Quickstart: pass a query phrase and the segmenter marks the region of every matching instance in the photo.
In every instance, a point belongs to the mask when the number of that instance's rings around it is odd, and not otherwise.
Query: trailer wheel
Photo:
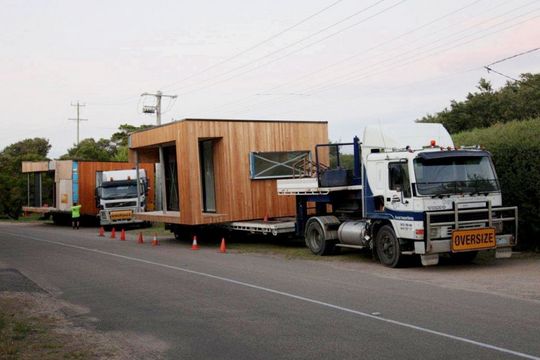
[[[325,240],[325,236],[324,231],[321,224],[317,221],[310,221],[307,226],[305,232],[305,241],[307,246],[313,254],[322,256],[327,255],[333,252],[335,247],[335,242]]]
[[[394,268],[399,266],[402,261],[401,248],[398,240],[393,230],[390,226],[386,225],[379,230],[376,236],[376,247],[377,255],[381,263],[386,266]]]

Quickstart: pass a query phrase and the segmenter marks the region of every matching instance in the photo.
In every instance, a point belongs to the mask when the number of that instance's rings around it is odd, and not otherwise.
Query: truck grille
[[[104,206],[107,208],[111,208],[128,207],[134,207],[138,204],[137,203],[136,201],[127,201],[125,202],[109,203]]]

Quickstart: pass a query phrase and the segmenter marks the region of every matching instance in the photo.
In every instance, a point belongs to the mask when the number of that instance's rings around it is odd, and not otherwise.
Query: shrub
[[[540,118],[528,120],[508,122],[504,124],[496,124],[488,128],[473,130],[452,135],[456,146],[480,144],[491,152],[501,186],[504,205],[519,207],[519,249],[527,249],[540,250],[540,222],[539,218],[540,204]]]

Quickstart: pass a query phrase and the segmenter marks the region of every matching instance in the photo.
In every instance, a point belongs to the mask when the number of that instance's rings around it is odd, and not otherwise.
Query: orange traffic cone
[[[105,232],[104,227],[100,227],[99,231],[99,235],[97,236],[102,237],[104,237],[105,236]]]
[[[126,241],[126,234],[124,229],[122,229],[121,232],[120,240],[125,241]]]
[[[226,253],[226,245],[225,240],[223,237],[221,242],[220,249],[220,253]]]
[[[159,240],[157,238],[157,234],[154,234],[152,242],[152,246],[156,246],[160,245],[159,242]]]
[[[142,231],[141,233],[140,231],[137,242],[139,244],[144,244],[143,235]]]
[[[116,232],[114,226],[111,231],[111,235],[110,237],[111,239],[115,239],[116,237]]]
[[[197,242],[197,238],[194,234],[193,239],[191,250],[199,250],[199,247]]]

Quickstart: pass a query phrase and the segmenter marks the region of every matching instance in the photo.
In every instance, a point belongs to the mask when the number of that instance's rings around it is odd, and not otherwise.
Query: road
[[[540,359],[540,301],[536,299],[440,285],[434,280],[438,273],[424,268],[415,269],[416,274],[430,274],[431,281],[419,281],[410,277],[388,276],[406,270],[386,269],[376,263],[366,267],[322,261],[292,260],[277,256],[235,253],[220,254],[214,247],[191,252],[189,244],[166,240],[158,247],[136,244],[133,234],[126,242],[97,237],[95,229],[73,230],[49,225],[0,223],[0,268],[15,268],[58,299],[74,304],[80,309],[79,321],[92,323],[98,331],[128,338],[134,344],[151,349],[154,356],[175,359],[490,359]],[[498,269],[497,263],[490,271],[504,271],[504,265]]]

